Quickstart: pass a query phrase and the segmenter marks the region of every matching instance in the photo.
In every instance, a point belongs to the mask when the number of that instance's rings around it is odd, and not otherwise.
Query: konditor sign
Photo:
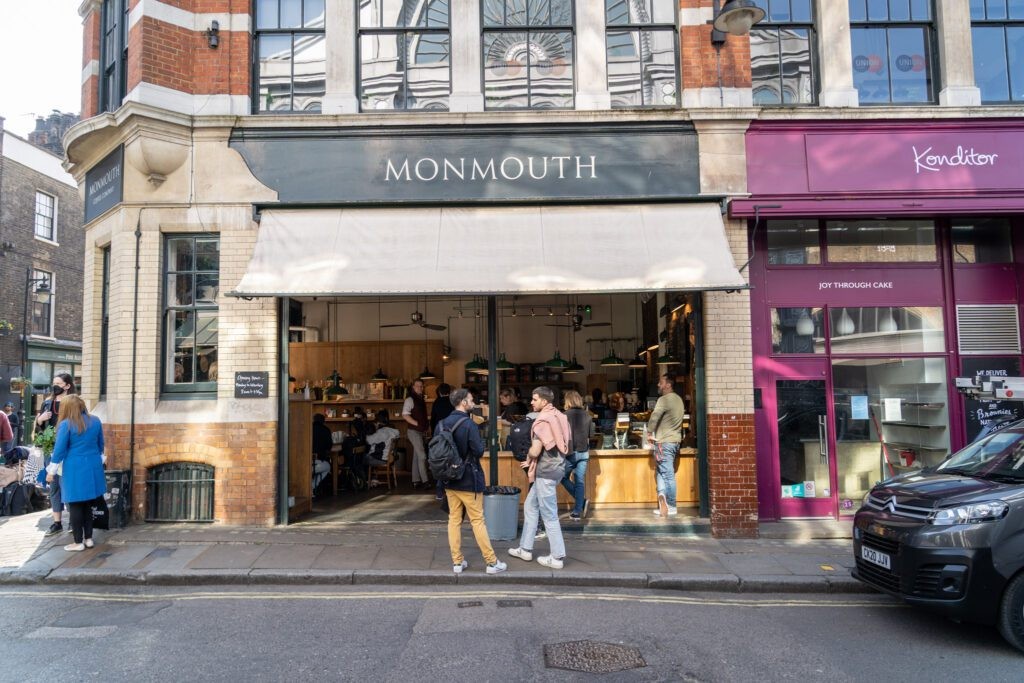
[[[278,193],[281,204],[417,203],[647,200],[691,198],[699,194],[698,138],[691,123],[536,126],[421,127],[410,129],[364,129],[353,131],[335,129],[235,130],[229,144],[242,155],[254,175]]]

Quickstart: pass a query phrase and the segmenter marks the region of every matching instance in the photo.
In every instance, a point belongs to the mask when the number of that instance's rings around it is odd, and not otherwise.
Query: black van
[[[867,495],[854,520],[853,540],[856,565],[852,576],[873,587],[958,620],[997,625],[1002,635],[1014,646],[1024,652],[1024,421],[1015,422],[963,449],[938,466],[902,474],[875,486]]]

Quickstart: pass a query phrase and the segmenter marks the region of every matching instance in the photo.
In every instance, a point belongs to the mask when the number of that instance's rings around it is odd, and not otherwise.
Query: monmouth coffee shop
[[[842,517],[853,514],[870,488],[883,478],[937,464],[972,440],[994,419],[1023,416],[1020,403],[967,400],[956,392],[954,378],[964,375],[1020,376],[1022,372],[1021,309],[1024,280],[1024,127],[1019,120],[990,119],[913,122],[755,122],[745,136],[750,197],[730,202],[731,215],[747,219],[754,249],[751,302],[759,508],[761,519]]]

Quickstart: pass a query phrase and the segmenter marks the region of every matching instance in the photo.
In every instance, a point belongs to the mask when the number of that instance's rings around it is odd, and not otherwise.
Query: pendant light
[[[421,380],[436,379],[436,375],[429,370],[428,353],[428,329],[424,324],[423,328],[424,332],[424,369],[417,377]],[[424,319],[428,319],[428,304],[426,299],[424,299],[423,304]]]
[[[609,305],[609,315],[611,340],[610,343],[610,353],[600,361],[600,367],[620,367],[626,365],[624,360],[618,357],[614,349],[614,321],[612,297],[608,295]]]
[[[644,369],[648,366],[643,356],[646,350],[642,343],[638,347],[635,356],[628,364],[629,369]],[[640,310],[641,304],[638,295],[635,310],[635,314],[636,323],[635,330],[638,339],[642,340],[642,332],[640,324]]]
[[[796,325],[796,334],[799,336],[811,336],[814,332],[814,323],[809,314],[807,309],[804,308]]]
[[[572,332],[571,340],[572,360],[568,366],[562,372],[563,375],[568,374],[578,374],[586,369],[577,360],[575,349],[576,330],[574,325]]]
[[[561,358],[558,346],[558,328],[553,326],[555,339],[555,351],[552,358],[545,362],[544,367],[551,369],[563,370],[569,367],[569,362]]]
[[[888,308],[885,316],[881,320],[878,325],[878,331],[888,333],[895,332],[899,329],[892,312],[892,308]]]
[[[665,352],[658,356],[655,362],[657,366],[664,366],[677,364],[681,363],[671,352],[668,347],[670,338],[667,327],[659,335],[659,340],[663,342],[666,347]]]
[[[466,364],[465,369],[470,372],[477,374],[488,375],[489,373],[488,363],[483,359],[478,351],[479,347],[479,334],[481,322],[479,310],[479,303],[474,301],[475,312],[474,325],[474,355],[472,360]]]
[[[853,334],[856,330],[855,325],[846,308],[842,308],[840,319],[836,322],[835,331],[837,336],[845,336]]]
[[[387,381],[389,376],[382,371],[382,352],[381,329],[381,300],[378,298],[378,326],[378,371],[371,376],[370,380],[374,382]]]
[[[496,369],[499,371],[509,371],[515,369],[515,365],[506,359],[506,353],[502,351],[496,364]],[[503,318],[499,313],[498,322],[500,329],[500,336],[502,347],[504,349],[504,336],[505,328]],[[499,304],[498,311],[502,310]]]

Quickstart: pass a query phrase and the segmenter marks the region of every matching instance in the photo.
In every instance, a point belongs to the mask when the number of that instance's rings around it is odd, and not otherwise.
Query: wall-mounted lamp
[[[727,0],[724,6],[719,9],[719,2],[716,0],[714,8],[712,43],[719,45],[725,42],[725,34],[740,36],[748,33],[753,25],[764,19],[766,12],[752,0]]]
[[[212,20],[209,29],[206,31],[209,47],[213,49],[217,48],[219,44],[219,22],[216,20]]]
[[[8,241],[0,242],[0,256],[6,256],[7,252],[14,250],[14,244]]]

